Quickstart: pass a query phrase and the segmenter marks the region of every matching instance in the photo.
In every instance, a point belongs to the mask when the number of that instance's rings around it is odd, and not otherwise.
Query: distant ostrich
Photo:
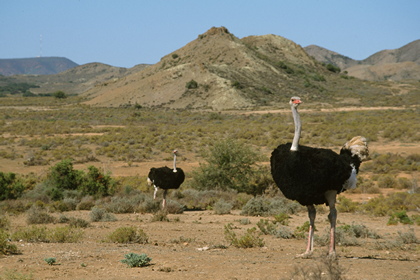
[[[168,168],[167,166],[158,168],[151,168],[148,176],[147,181],[149,185],[153,185],[155,189],[154,192],[154,199],[156,199],[156,195],[159,188],[164,189],[163,195],[163,199],[162,206],[164,210],[166,207],[166,196],[168,189],[178,189],[185,179],[185,175],[182,169],[176,167],[177,150],[173,151],[174,156],[173,165],[173,169]]]
[[[316,214],[315,204],[325,204],[329,206],[330,212],[328,216],[331,225],[330,232],[330,238],[329,255],[335,257],[335,232],[337,215],[337,211],[335,207],[336,199],[336,195],[346,190],[355,188],[357,180],[356,178],[361,162],[367,159],[369,154],[366,138],[360,136],[354,137],[341,148],[340,155],[328,149],[316,148],[299,145],[299,140],[301,132],[301,125],[300,118],[297,108],[302,102],[299,97],[292,97],[289,103],[291,106],[295,127],[295,133],[292,143],[283,144],[279,146],[272,152],[271,159],[271,172],[274,180],[287,199],[296,200],[302,205],[307,206],[310,223],[308,242],[305,253],[297,256],[303,257],[307,257],[313,252],[314,226]]]

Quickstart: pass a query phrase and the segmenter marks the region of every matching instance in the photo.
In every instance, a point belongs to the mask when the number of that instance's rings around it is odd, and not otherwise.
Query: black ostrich
[[[154,199],[156,199],[156,195],[159,188],[164,189],[163,196],[163,200],[162,205],[164,210],[166,207],[166,196],[168,189],[178,189],[185,179],[185,175],[182,169],[176,167],[177,150],[173,150],[173,155],[174,153],[173,169],[166,167],[168,166],[157,168],[151,168],[148,176],[147,181],[149,185],[153,185],[155,189],[154,192]]]
[[[335,233],[337,214],[335,206],[337,194],[346,190],[355,188],[357,180],[356,178],[361,162],[367,159],[369,153],[365,137],[359,136],[355,137],[346,143],[341,149],[340,154],[328,149],[316,148],[299,145],[299,141],[301,130],[301,125],[300,118],[297,108],[302,102],[299,97],[292,97],[289,103],[291,107],[293,115],[295,127],[295,133],[292,143],[283,144],[279,146],[272,152],[271,159],[271,172],[274,180],[286,198],[297,201],[302,205],[307,206],[310,223],[308,241],[305,253],[298,256],[307,257],[313,252],[314,225],[316,214],[315,204],[325,204],[329,206],[330,212],[328,216],[331,225],[330,232],[330,238],[329,255],[335,257]]]

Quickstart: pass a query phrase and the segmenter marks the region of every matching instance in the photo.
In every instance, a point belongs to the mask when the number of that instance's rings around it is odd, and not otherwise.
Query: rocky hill
[[[383,50],[376,53],[363,60],[354,60],[348,57],[315,45],[311,45],[304,48],[306,52],[317,60],[323,63],[330,64],[340,67],[342,71],[347,71],[348,75],[363,79],[376,81],[387,80],[401,80],[412,79],[416,80],[420,79],[420,40],[416,40],[400,48],[391,50]]]
[[[5,76],[18,75],[22,74],[27,75],[47,75],[56,74],[79,65],[70,60],[66,58],[60,57],[37,57],[35,58],[30,58],[8,59],[0,59],[0,74]]]
[[[216,109],[245,108],[277,101],[285,97],[289,98],[291,95],[316,93],[316,76],[329,75],[328,71],[323,66],[308,55],[302,47],[287,39],[274,35],[252,36],[241,39],[236,37],[223,27],[217,28],[213,27],[185,46],[163,57],[158,63],[138,72],[101,84],[86,92],[85,96],[91,99],[87,104],[102,106],[118,106],[137,103],[149,107],[192,108],[209,108]]]

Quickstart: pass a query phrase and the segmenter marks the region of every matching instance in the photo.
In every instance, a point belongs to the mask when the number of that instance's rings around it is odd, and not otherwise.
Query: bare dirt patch
[[[151,214],[119,214],[117,222],[96,222],[84,230],[84,239],[78,243],[37,243],[15,242],[22,254],[0,258],[0,271],[16,271],[27,275],[32,274],[34,279],[290,279],[296,267],[310,267],[319,264],[326,255],[328,248],[317,246],[313,259],[295,259],[295,254],[303,252],[306,240],[280,239],[270,236],[264,235],[265,246],[261,248],[240,249],[230,246],[224,238],[224,224],[233,223],[239,236],[248,228],[255,227],[261,217],[243,217],[237,211],[228,215],[215,215],[212,210],[199,212],[187,212],[177,215],[168,215],[170,222],[150,222]],[[381,235],[382,239],[362,239],[362,246],[346,246],[338,245],[338,262],[346,279],[419,279],[420,264],[419,245],[414,245],[408,250],[376,250],[374,243],[397,239],[398,232],[408,232],[409,225],[386,226],[387,217],[380,218],[344,213],[339,215],[339,224],[363,224]],[[143,229],[149,237],[149,243],[145,245],[133,244],[115,244],[102,242],[109,233],[121,226],[134,226]],[[143,268],[130,268],[120,262],[130,252],[139,254],[144,253],[152,258],[151,265]],[[318,215],[316,235],[323,235],[329,226],[325,213]],[[293,229],[307,220],[305,212],[292,216],[289,227]],[[12,218],[12,229],[26,227],[24,214]],[[89,220],[89,211],[66,212],[67,217],[76,217]],[[50,266],[43,259],[55,257],[58,264]],[[242,226],[238,220],[248,218],[252,224]],[[228,247],[223,250],[221,245]]]

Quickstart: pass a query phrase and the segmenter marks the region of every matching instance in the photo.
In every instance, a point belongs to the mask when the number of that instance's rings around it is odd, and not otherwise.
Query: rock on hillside
[[[288,97],[304,89],[302,78],[298,75],[292,75],[291,72],[304,71],[312,72],[325,71],[323,67],[312,58],[298,45],[286,39],[276,35],[252,36],[241,39],[237,38],[224,27],[217,28],[213,27],[185,46],[163,57],[158,63],[143,70],[96,86],[84,94],[90,99],[87,104],[99,106],[118,106],[137,103],[147,107],[194,108],[211,108],[217,110],[244,108],[263,104],[282,97]],[[295,79],[301,79],[299,83],[295,83]],[[295,84],[291,88],[290,83]]]
[[[18,75],[24,74],[25,75],[45,75],[56,74],[79,65],[70,60],[66,58],[60,57],[37,57],[35,58],[6,59],[0,59],[0,74],[5,76]]]

